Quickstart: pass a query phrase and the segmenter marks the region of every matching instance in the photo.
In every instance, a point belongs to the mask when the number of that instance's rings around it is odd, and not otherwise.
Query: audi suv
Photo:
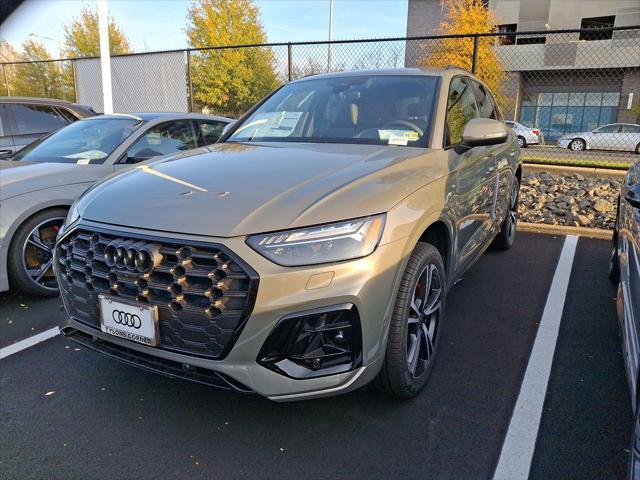
[[[66,219],[55,248],[54,264],[68,318],[62,332],[87,346],[139,367],[215,386],[255,392],[276,401],[299,400],[345,393],[370,383],[399,399],[415,396],[423,388],[433,368],[446,322],[447,291],[493,242],[498,248],[510,248],[515,238],[521,166],[515,133],[505,125],[488,87],[466,71],[452,68],[441,70],[403,69],[335,73],[303,78],[280,87],[236,122],[216,145],[170,156],[99,182],[75,202]]]

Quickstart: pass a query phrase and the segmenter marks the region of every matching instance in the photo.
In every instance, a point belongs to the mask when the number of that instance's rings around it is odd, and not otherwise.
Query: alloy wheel
[[[53,271],[53,251],[58,231],[59,231],[64,220],[64,217],[54,217],[46,220],[36,226],[28,235],[22,249],[22,259],[24,270],[33,283],[44,289],[52,291],[57,291],[57,283]]]
[[[572,151],[583,151],[585,148],[584,142],[580,139],[576,139],[571,142],[569,146]]]
[[[520,148],[524,148],[525,144],[525,141],[523,137],[518,136],[517,139],[517,143]]]
[[[415,378],[419,377],[428,367],[435,355],[436,340],[438,335],[442,304],[441,299],[443,285],[441,275],[435,264],[427,264],[418,277],[409,309],[408,321],[406,360],[409,373]]]

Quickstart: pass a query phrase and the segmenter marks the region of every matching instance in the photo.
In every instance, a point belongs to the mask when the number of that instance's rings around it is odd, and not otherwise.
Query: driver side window
[[[192,121],[186,120],[182,120],[163,123],[150,129],[139,138],[134,145],[130,147],[123,159],[123,163],[132,164],[140,162],[155,157],[175,153],[186,150],[192,149],[197,147],[197,139]]]
[[[464,77],[456,77],[451,82],[448,95],[445,130],[445,147],[457,144],[462,142],[462,136],[464,128],[470,120],[479,116],[472,88],[468,80]]]

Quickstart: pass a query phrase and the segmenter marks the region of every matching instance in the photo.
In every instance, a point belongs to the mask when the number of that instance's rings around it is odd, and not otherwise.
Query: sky
[[[135,51],[146,51],[179,49],[187,46],[184,31],[190,0],[108,0],[109,11],[118,25],[125,33]],[[64,38],[64,26],[86,6],[95,7],[95,0],[25,0],[0,27],[0,37],[17,47],[33,33],[39,36],[38,40],[43,42],[54,58],[58,58],[58,41],[62,42]],[[334,0],[333,39],[352,39],[378,37],[400,37],[406,35],[407,0]],[[255,0],[261,10],[263,24],[270,42],[326,40],[328,35],[329,0]]]

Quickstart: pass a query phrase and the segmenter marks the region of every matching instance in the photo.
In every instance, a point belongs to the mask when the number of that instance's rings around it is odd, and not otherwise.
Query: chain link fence
[[[626,168],[639,158],[640,136],[640,26],[597,29],[532,32],[503,32],[487,34],[232,46],[112,56],[114,108],[121,112],[166,110],[195,111],[237,117],[279,85],[305,76],[336,71],[407,67],[443,67],[454,65],[476,73],[492,90],[505,118],[518,135],[525,161],[535,163],[617,168]],[[61,98],[91,105],[98,111],[103,110],[99,58],[24,63],[1,64],[0,94]]]

